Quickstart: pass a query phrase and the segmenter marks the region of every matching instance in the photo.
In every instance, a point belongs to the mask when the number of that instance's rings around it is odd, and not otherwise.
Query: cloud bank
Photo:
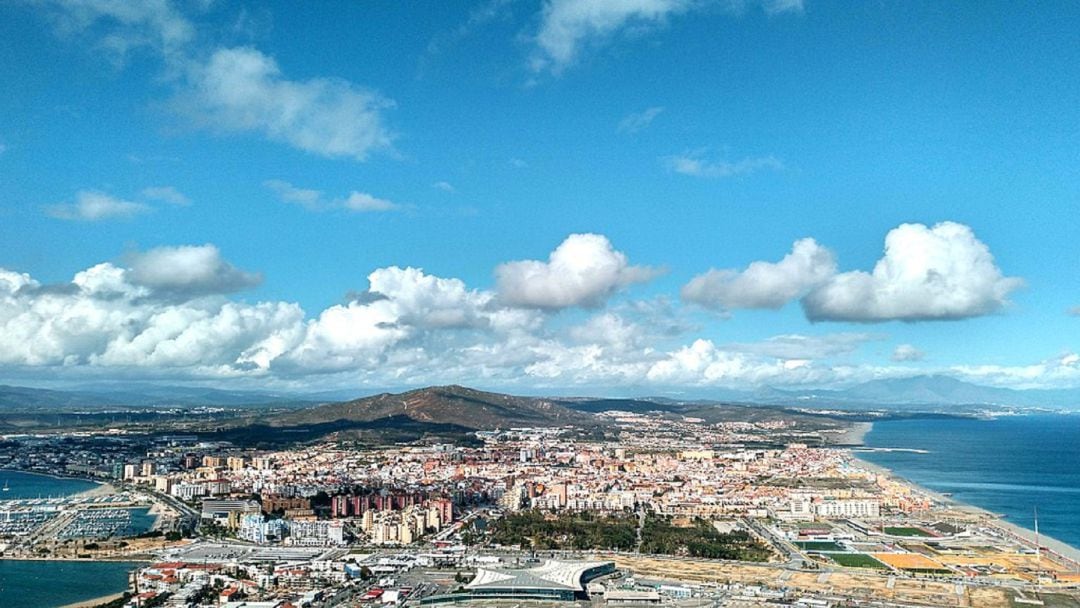
[[[808,319],[814,321],[873,323],[892,321],[909,322],[955,320],[996,313],[1008,306],[1008,296],[1024,284],[1021,278],[1005,276],[997,266],[988,246],[977,238],[970,227],[954,222],[942,222],[931,227],[921,224],[903,224],[886,234],[884,254],[871,271],[838,272],[834,254],[811,239],[801,239],[794,244],[791,252],[778,262],[753,261],[745,270],[710,270],[693,278],[680,290],[684,301],[723,311],[760,308],[777,309],[798,298]]]
[[[656,275],[654,268],[634,265],[602,234],[573,234],[556,247],[545,260],[512,261],[496,266],[493,289],[472,288],[459,278],[435,276],[419,268],[390,266],[370,271],[366,287],[345,301],[310,314],[294,302],[232,300],[230,294],[258,286],[263,276],[232,264],[213,244],[158,247],[92,266],[60,284],[43,284],[27,274],[0,269],[0,369],[6,376],[64,378],[121,377],[211,381],[256,380],[265,386],[395,386],[453,382],[530,387],[650,387],[659,391],[694,387],[825,386],[928,372],[911,366],[923,357],[917,348],[902,343],[882,365],[851,362],[864,345],[888,339],[888,335],[862,332],[776,335],[759,341],[725,343],[696,334],[700,329],[662,297],[643,301],[623,292]],[[810,297],[849,273],[836,272],[832,254],[810,239],[803,239],[779,262],[760,262],[740,271],[702,275],[702,301],[718,307],[773,307],[787,299]],[[1032,365],[951,366],[930,370],[980,382],[1010,386],[1062,386],[1080,383],[1080,356],[1069,353]],[[952,260],[960,269],[986,275],[986,250],[964,226],[943,224],[933,228],[906,224],[889,233],[947,242]],[[896,265],[912,239],[889,238],[885,259]],[[939,250],[916,238],[924,268],[935,268]],[[982,285],[1010,279],[962,280],[951,266],[946,274],[954,284]],[[926,295],[922,282],[915,281],[916,291]]]

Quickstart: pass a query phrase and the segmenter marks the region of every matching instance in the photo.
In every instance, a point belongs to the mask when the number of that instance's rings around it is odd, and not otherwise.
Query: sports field
[[[891,527],[887,526],[882,529],[885,534],[896,536],[917,537],[931,537],[932,535],[923,529],[912,527]]]
[[[887,569],[888,567],[880,561],[866,554],[858,553],[822,553],[836,563],[845,567]]]
[[[835,542],[829,541],[801,541],[794,543],[800,548],[806,551],[820,551],[824,552],[833,551],[845,551],[844,547]]]
[[[874,553],[872,557],[888,565],[898,569],[923,572],[950,571],[940,563],[922,555],[914,553]]]

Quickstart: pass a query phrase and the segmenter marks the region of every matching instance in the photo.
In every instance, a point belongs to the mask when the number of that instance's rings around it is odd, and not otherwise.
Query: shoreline
[[[109,485],[108,483],[85,477],[81,477],[44,472],[35,470],[3,468],[0,473],[7,472],[12,472],[24,474],[37,475],[62,480],[82,481],[95,484],[99,486],[105,485]],[[92,491],[92,489],[84,491]]]
[[[99,597],[67,604],[59,607],[60,608],[93,608],[97,606],[123,598],[130,591],[126,590],[125,591],[112,594],[104,595]]]
[[[73,558],[51,559],[32,558],[28,559],[9,557],[2,557],[0,562],[23,562],[80,563],[111,563],[118,562],[118,565],[123,565],[126,573],[125,582],[114,587],[112,591],[100,588],[92,592],[95,596],[71,601],[71,597],[76,594],[68,595],[68,602],[57,606],[57,608],[91,608],[122,598],[124,594],[132,592],[131,581],[132,571],[143,566],[144,560],[132,559],[77,559]],[[41,576],[36,569],[27,572],[32,576]],[[51,567],[42,567],[50,569],[45,576],[52,576]],[[76,570],[74,576],[78,576],[83,572]],[[0,601],[2,605],[6,606],[9,604]],[[78,587],[72,588],[77,591]]]
[[[969,513],[982,519],[982,524],[993,528],[1004,536],[1012,537],[1033,549],[1049,553],[1075,570],[1080,571],[1080,549],[1040,532],[1036,543],[1036,534],[1034,530],[1006,520],[995,513],[981,507],[960,501],[955,498],[927,488],[912,480],[900,475],[892,470],[864,459],[849,448],[864,446],[863,440],[873,427],[873,423],[854,423],[858,425],[865,425],[864,429],[856,431],[859,441],[859,445],[852,445],[842,449],[847,449],[854,464],[860,468],[873,472],[909,486],[918,492],[928,496],[935,502],[946,507]]]
[[[145,557],[139,557],[140,553],[132,553],[134,554],[121,556],[79,557],[56,557],[5,555],[0,555],[0,562],[7,561],[32,562],[82,562],[109,563],[113,562],[138,564],[155,562],[151,556],[144,553]]]
[[[858,421],[860,422],[851,422],[849,427],[839,432],[827,445],[831,447],[839,448],[844,447],[860,447],[865,444],[864,440],[866,436],[873,428],[873,422]]]

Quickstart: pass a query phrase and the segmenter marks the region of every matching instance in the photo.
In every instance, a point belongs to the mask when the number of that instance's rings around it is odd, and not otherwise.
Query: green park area
[[[554,515],[537,510],[532,510],[507,514],[493,524],[490,538],[491,542],[503,545],[519,545],[524,548],[544,550],[633,550],[636,544],[637,518],[631,514],[602,516],[587,512]]]
[[[746,531],[739,530],[723,533],[703,518],[673,520],[668,517],[651,514],[646,517],[640,531],[640,546],[638,532],[639,516],[632,513],[599,515],[587,512],[558,514],[536,510],[508,513],[491,524],[487,542],[543,550],[606,550],[639,551],[644,554],[659,554],[714,559],[723,559],[747,561],[767,561],[772,552]]]
[[[646,520],[642,530],[641,552],[715,559],[723,559],[760,562],[769,560],[770,551],[745,531],[739,530],[727,533],[721,533],[709,522],[701,518],[695,518],[683,525],[676,525],[670,518],[650,515]]]

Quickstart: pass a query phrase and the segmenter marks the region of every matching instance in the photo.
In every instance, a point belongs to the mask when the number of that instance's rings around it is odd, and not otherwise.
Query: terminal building
[[[480,567],[472,581],[465,586],[466,592],[433,596],[422,599],[421,604],[433,604],[451,602],[489,599],[494,600],[527,600],[568,601],[586,598],[586,586],[589,581],[615,571],[614,561],[568,561],[550,560],[537,567],[525,569],[511,569]]]

